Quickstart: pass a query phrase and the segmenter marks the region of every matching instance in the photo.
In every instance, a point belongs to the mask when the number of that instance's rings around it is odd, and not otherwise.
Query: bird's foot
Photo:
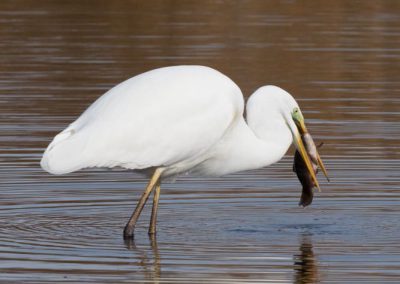
[[[124,229],[123,234],[123,238],[126,239],[132,239],[134,236],[134,228],[136,227],[132,226],[133,227],[129,226],[126,226]]]

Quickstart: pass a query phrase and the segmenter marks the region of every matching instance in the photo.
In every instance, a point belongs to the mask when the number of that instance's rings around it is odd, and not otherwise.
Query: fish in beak
[[[316,175],[318,166],[320,167],[329,182],[328,174],[312,138],[307,129],[304,122],[304,118],[299,108],[295,108],[292,113],[292,118],[296,128],[293,132],[294,136],[294,141],[297,151],[295,157],[294,168],[303,187],[303,191],[302,200],[300,201],[300,205],[306,206],[312,202],[312,195],[310,201],[310,191],[312,193],[312,188],[315,186],[321,191]],[[303,194],[304,196],[304,203],[303,200]],[[299,161],[300,158],[303,161]]]
[[[293,165],[293,170],[296,174],[299,180],[302,185],[302,192],[300,200],[299,205],[305,207],[311,204],[314,196],[313,189],[315,187],[315,183],[313,181],[311,176],[307,170],[306,165],[298,150],[295,153]],[[312,140],[311,135],[307,134],[303,136],[302,135],[302,139],[306,149],[307,153],[315,153],[316,149]],[[317,173],[318,169],[317,162],[313,157],[313,155],[308,154],[311,159],[314,173]],[[316,147],[319,148],[324,144],[322,143]],[[309,143],[310,140],[312,143]]]

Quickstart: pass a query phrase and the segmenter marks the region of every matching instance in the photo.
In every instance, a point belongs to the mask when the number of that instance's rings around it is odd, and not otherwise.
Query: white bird
[[[124,237],[132,237],[136,222],[151,192],[155,188],[149,234],[156,233],[156,220],[161,180],[166,177],[191,172],[206,176],[216,176],[268,166],[280,160],[293,142],[301,154],[314,181],[318,185],[311,163],[300,136],[299,128],[305,123],[297,102],[289,93],[276,86],[264,86],[255,91],[248,100],[246,108],[246,120],[244,116],[244,99],[240,89],[231,79],[214,69],[202,66],[172,66],[153,70],[133,77],[115,86],[94,102],[81,116],[55,137],[44,153],[41,162],[41,168],[52,174],[64,174],[91,167],[119,167],[151,173],[150,181],[124,230]]]

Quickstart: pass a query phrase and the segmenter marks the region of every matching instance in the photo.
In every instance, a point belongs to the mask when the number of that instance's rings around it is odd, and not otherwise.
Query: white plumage
[[[226,76],[211,68],[200,66],[176,66],[153,70],[124,81],[107,92],[91,105],[80,117],[54,138],[44,154],[41,163],[42,168],[53,174],[63,174],[89,167],[121,167],[129,169],[142,169],[158,167],[165,167],[164,176],[192,170],[208,175],[217,175],[264,166],[277,161],[283,156],[292,141],[290,132],[282,115],[282,111],[289,113],[297,104],[288,93],[277,87],[269,86],[261,88],[250,98],[247,109],[249,128],[243,119],[243,96],[238,86]]]

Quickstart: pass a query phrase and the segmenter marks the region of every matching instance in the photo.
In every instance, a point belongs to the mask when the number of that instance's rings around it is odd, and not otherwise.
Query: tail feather
[[[82,168],[83,163],[83,159],[82,152],[84,145],[82,145],[81,140],[78,134],[74,129],[68,128],[57,135],[56,135],[44,153],[40,164],[43,169],[49,173],[57,175],[64,174],[76,171]]]

